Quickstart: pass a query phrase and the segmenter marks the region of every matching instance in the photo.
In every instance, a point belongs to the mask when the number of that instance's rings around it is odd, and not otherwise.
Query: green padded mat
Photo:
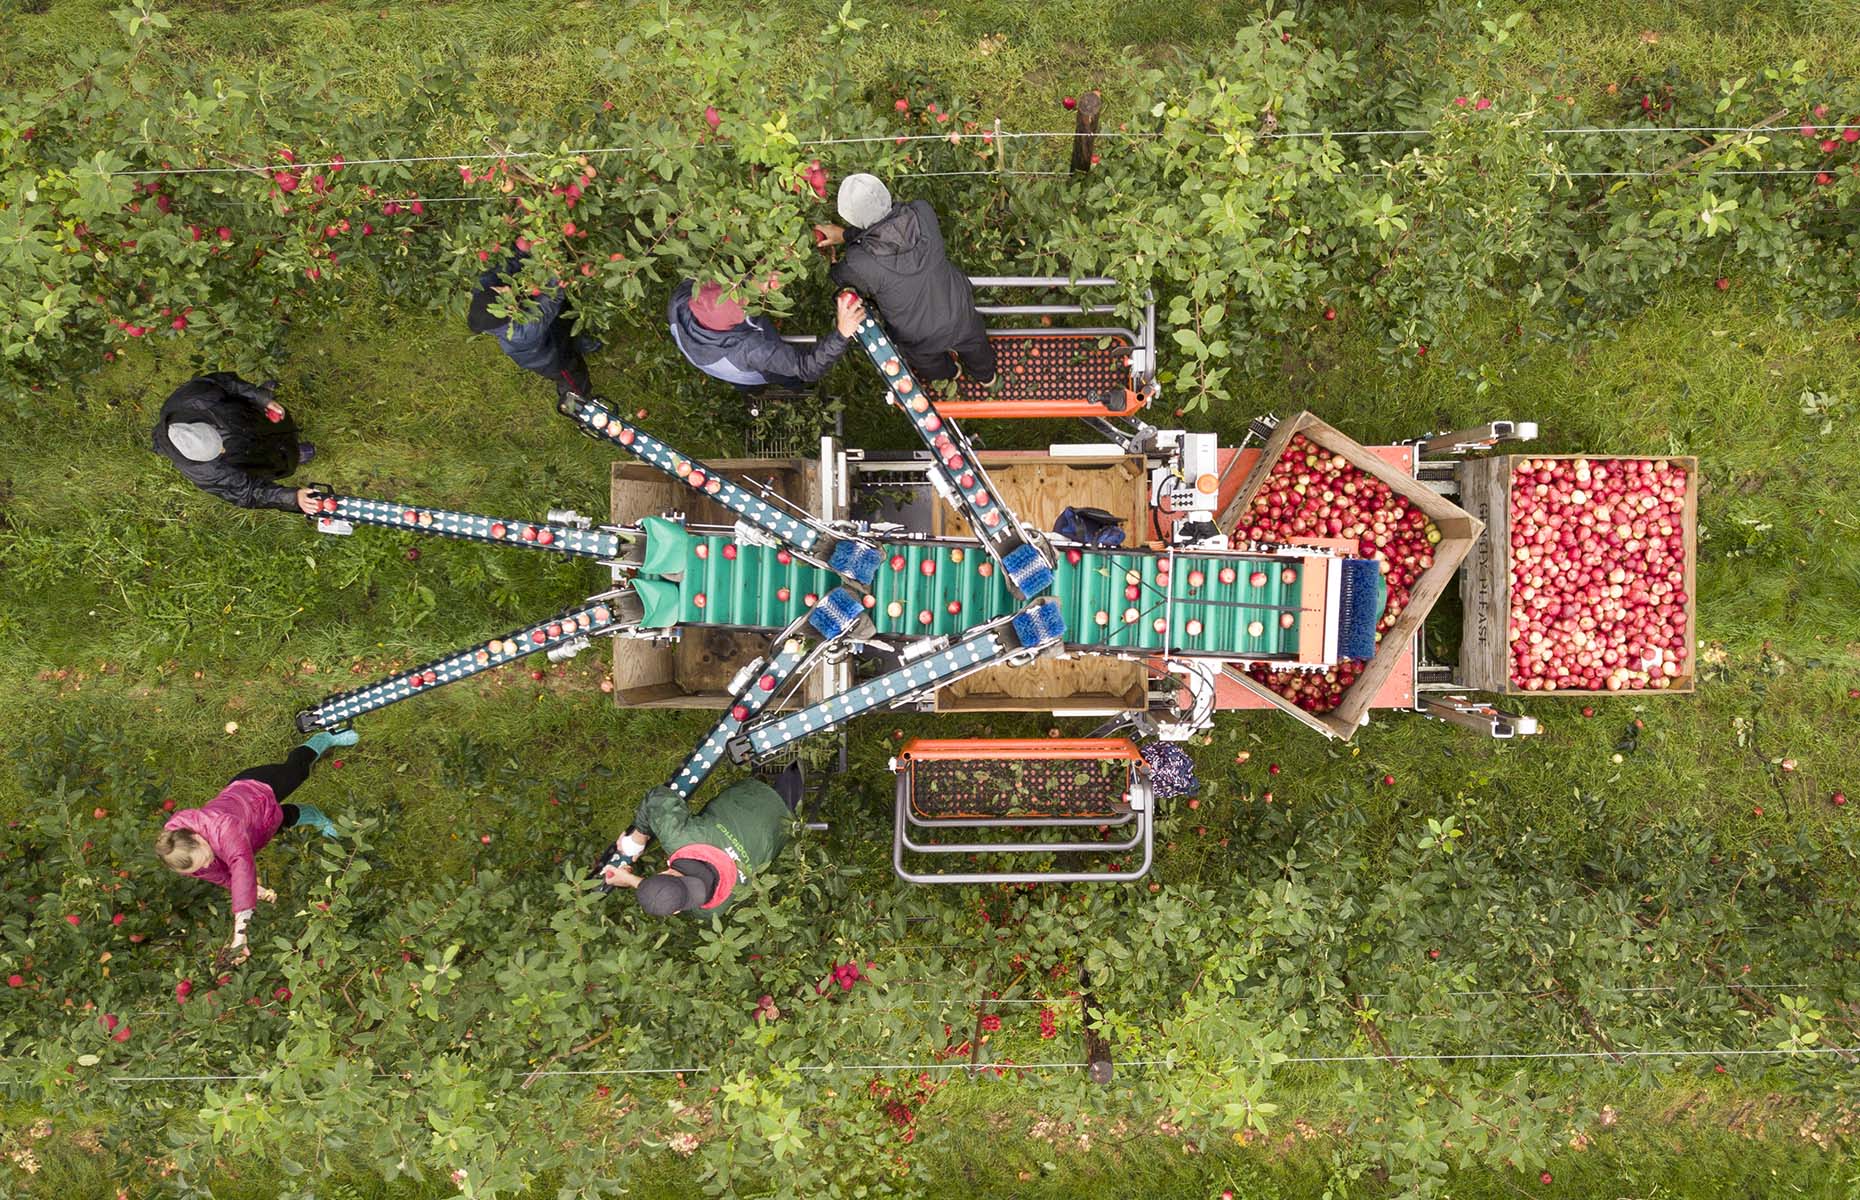
[[[1303,620],[1322,616],[1296,612],[1302,567],[1277,560],[1213,554],[1179,554],[1166,589],[1157,582],[1167,557],[1160,553],[1082,549],[1059,552],[1052,595],[1063,606],[1067,644],[1178,651],[1236,657],[1295,656]],[[871,589],[877,603],[869,610],[882,636],[932,636],[956,633],[1019,610],[995,565],[977,545],[909,542],[882,546],[883,560]],[[777,629],[785,627],[840,581],[836,575],[769,548],[737,543],[730,537],[692,534],[685,538],[683,578],[679,585],[679,623]],[[1280,609],[1293,610],[1292,626],[1281,626]],[[1232,582],[1220,581],[1223,568],[1233,571]],[[1254,620],[1263,626],[1258,636],[1248,631]],[[1155,627],[1168,614],[1164,631]]]

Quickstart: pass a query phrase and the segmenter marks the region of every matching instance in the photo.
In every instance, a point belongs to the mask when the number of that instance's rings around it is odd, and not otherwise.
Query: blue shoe
[[[316,807],[299,804],[297,826],[315,829],[325,838],[336,838],[340,836],[339,831],[330,819]]]
[[[320,732],[307,739],[304,745],[312,749],[319,758],[333,746],[354,746],[359,740],[359,735],[353,728],[337,732]]]

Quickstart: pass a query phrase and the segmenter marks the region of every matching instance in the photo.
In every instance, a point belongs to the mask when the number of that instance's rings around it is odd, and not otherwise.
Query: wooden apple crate
[[[1512,683],[1510,672],[1509,634],[1511,557],[1509,500],[1515,464],[1525,459],[1609,461],[1667,461],[1681,466],[1687,473],[1687,490],[1682,515],[1685,558],[1686,645],[1696,647],[1696,580],[1698,459],[1691,456],[1569,454],[1563,455],[1528,454],[1468,460],[1460,466],[1461,501],[1484,525],[1484,532],[1467,560],[1460,580],[1465,612],[1456,680],[1466,688],[1506,695],[1593,695],[1609,693],[1585,689],[1527,689]],[[1687,658],[1684,672],[1663,689],[1634,689],[1633,696],[1694,692],[1696,685],[1693,659]]]
[[[1228,672],[1227,677],[1326,736],[1348,741],[1364,723],[1373,700],[1411,648],[1430,610],[1441,596],[1484,530],[1482,521],[1307,411],[1281,422],[1266,443],[1232,503],[1217,518],[1218,527],[1230,534],[1246,515],[1273,468],[1295,435],[1303,434],[1310,442],[1341,456],[1364,473],[1376,477],[1427,515],[1441,533],[1433,564],[1413,583],[1408,603],[1392,628],[1385,632],[1375,654],[1355,683],[1345,690],[1340,705],[1329,713],[1311,714],[1240,671]]]

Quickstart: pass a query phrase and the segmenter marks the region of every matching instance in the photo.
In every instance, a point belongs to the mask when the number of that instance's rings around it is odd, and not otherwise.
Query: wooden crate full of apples
[[[1255,662],[1235,681],[1325,735],[1348,740],[1364,722],[1378,692],[1398,668],[1414,670],[1416,634],[1482,532],[1480,521],[1417,479],[1306,411],[1278,424],[1219,524],[1239,541],[1315,543],[1377,560],[1388,585],[1387,607],[1377,624],[1377,651],[1369,662],[1342,662],[1322,671],[1287,670]]]
[[[1467,461],[1461,469],[1461,504],[1484,523],[1484,532],[1467,559],[1461,579],[1464,615],[1458,681],[1470,688],[1510,695],[1612,692],[1692,692],[1695,683],[1697,458],[1584,455],[1512,455]]]

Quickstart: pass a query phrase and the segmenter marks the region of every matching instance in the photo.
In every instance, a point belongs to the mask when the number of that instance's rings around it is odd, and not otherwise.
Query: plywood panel
[[[1141,456],[1118,456],[1084,462],[1005,452],[982,452],[979,456],[1001,501],[1031,529],[1050,530],[1064,507],[1096,507],[1123,519],[1127,544],[1138,544],[1148,539],[1146,476]],[[1067,711],[1140,708],[1147,702],[1143,664],[1092,656],[1073,660],[1044,659],[1025,667],[992,667],[937,693],[938,711]],[[938,499],[933,529],[941,536],[975,537],[971,527],[951,506]]]
[[[1144,461],[1140,456],[1121,456],[1097,462],[1081,462],[1005,452],[982,452],[977,456],[993,481],[999,498],[1029,529],[1050,531],[1060,512],[1067,507],[1098,507],[1124,520],[1127,544],[1135,545],[1152,537],[1145,525],[1147,502]],[[939,499],[936,505],[933,529],[939,536],[966,537],[977,536],[955,510]]]
[[[1068,711],[1145,708],[1147,702],[1143,664],[1120,662],[1100,655],[1063,660],[1044,659],[1024,667],[995,666],[939,691],[936,701],[937,711]]]
[[[767,636],[691,627],[671,646],[626,639],[613,639],[615,705],[627,707],[672,707],[722,709],[730,701],[724,687],[742,665],[768,649]],[[653,468],[631,461],[617,461],[612,465],[610,491],[612,519],[617,524],[628,524],[669,511],[684,511],[692,524],[729,526],[735,523],[735,514]],[[815,464],[797,459],[725,459],[710,464],[737,480],[772,485],[778,493],[809,512],[818,487]],[[814,671],[798,698],[810,702],[824,698],[825,672]]]

